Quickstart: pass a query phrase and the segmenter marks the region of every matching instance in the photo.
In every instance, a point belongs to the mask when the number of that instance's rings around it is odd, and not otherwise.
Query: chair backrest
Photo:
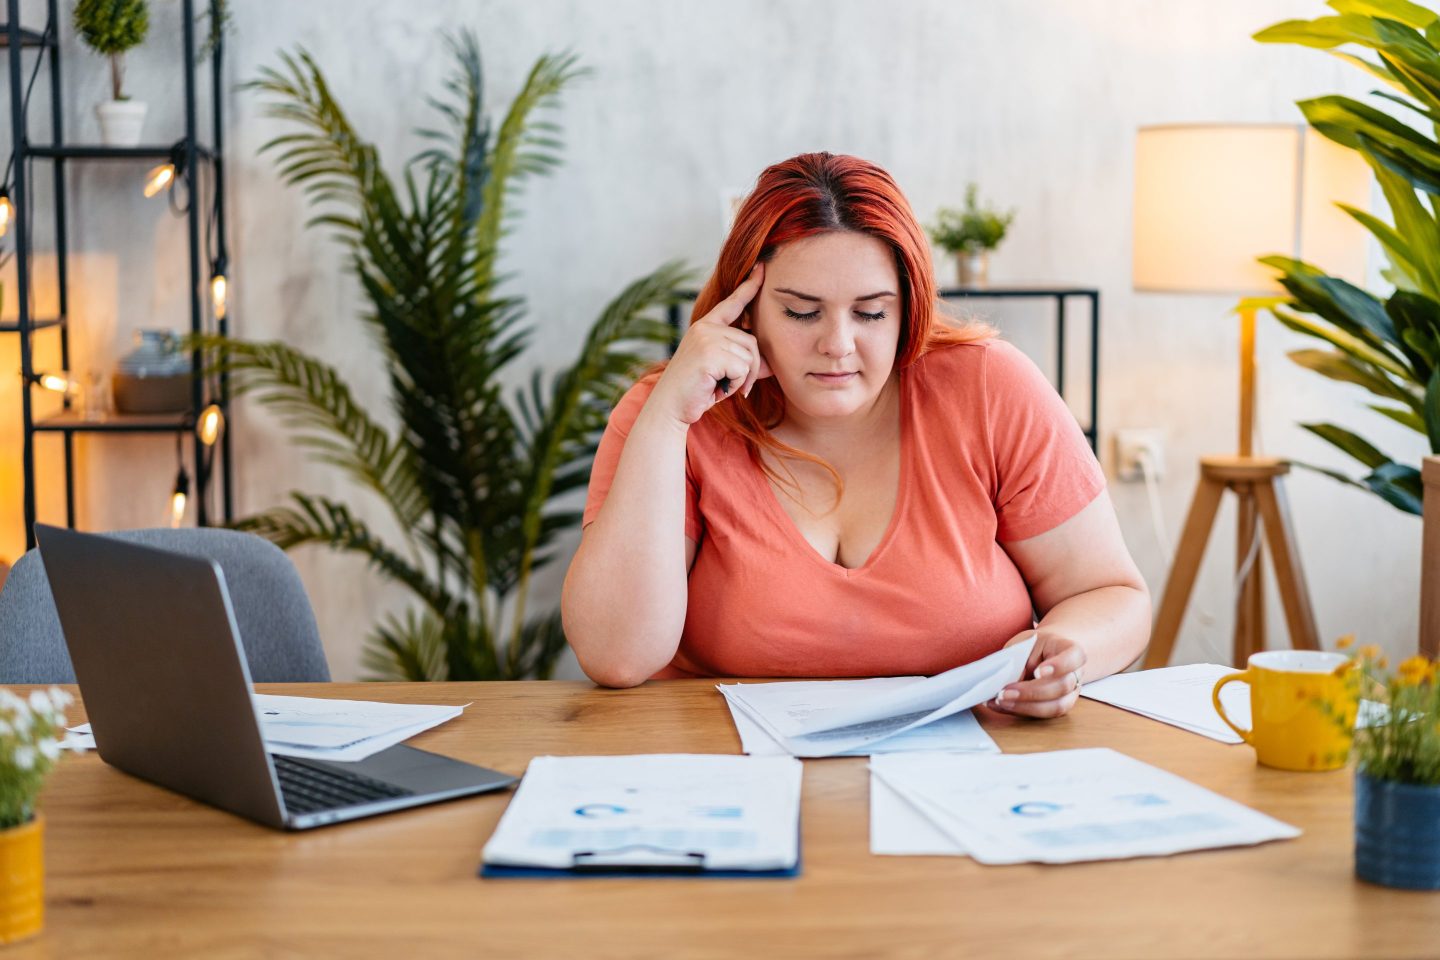
[[[125,530],[104,535],[170,551],[215,560],[223,571],[252,679],[257,682],[322,682],[331,680],[315,618],[297,571],[285,553],[268,541],[253,534],[215,528]],[[0,595],[0,683],[73,683],[75,678],[39,549],[28,552],[15,563]],[[165,629],[165,611],[156,610],[156,629]]]

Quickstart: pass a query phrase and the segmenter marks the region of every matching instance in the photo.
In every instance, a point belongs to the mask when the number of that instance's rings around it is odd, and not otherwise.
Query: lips
[[[815,372],[810,375],[824,379],[842,380],[858,373],[858,371],[844,371],[840,372]]]

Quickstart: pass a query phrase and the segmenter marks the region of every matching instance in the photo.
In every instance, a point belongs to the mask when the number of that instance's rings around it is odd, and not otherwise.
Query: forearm
[[[584,671],[597,682],[609,686],[637,685],[669,662],[677,649],[686,614],[687,582],[685,535],[685,427],[642,409],[626,441],[609,493],[595,521],[587,529],[567,574],[562,595],[562,613],[566,635]]]
[[[1078,594],[1055,604],[1038,623],[1037,628],[1042,636],[1049,634],[1074,641],[1085,649],[1086,662],[1081,674],[1084,681],[1095,680],[1123,670],[1143,653],[1148,643],[1151,626],[1151,608],[1148,590],[1142,585],[1109,585]]]

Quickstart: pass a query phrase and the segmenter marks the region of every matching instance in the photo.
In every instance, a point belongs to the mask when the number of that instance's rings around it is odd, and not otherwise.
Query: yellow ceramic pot
[[[18,827],[0,831],[0,943],[11,943],[38,934],[43,927],[44,915],[43,886],[43,818],[38,815],[31,821]]]

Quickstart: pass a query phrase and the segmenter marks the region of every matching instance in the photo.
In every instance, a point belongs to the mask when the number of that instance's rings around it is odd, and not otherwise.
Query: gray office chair
[[[283,551],[257,535],[216,528],[127,530],[104,535],[183,554],[213,559],[223,571],[252,678],[256,682],[329,682],[330,676],[314,616],[296,569]],[[75,678],[39,549],[30,550],[15,563],[0,595],[0,683],[73,683]],[[156,630],[166,629],[165,612],[155,611]]]

